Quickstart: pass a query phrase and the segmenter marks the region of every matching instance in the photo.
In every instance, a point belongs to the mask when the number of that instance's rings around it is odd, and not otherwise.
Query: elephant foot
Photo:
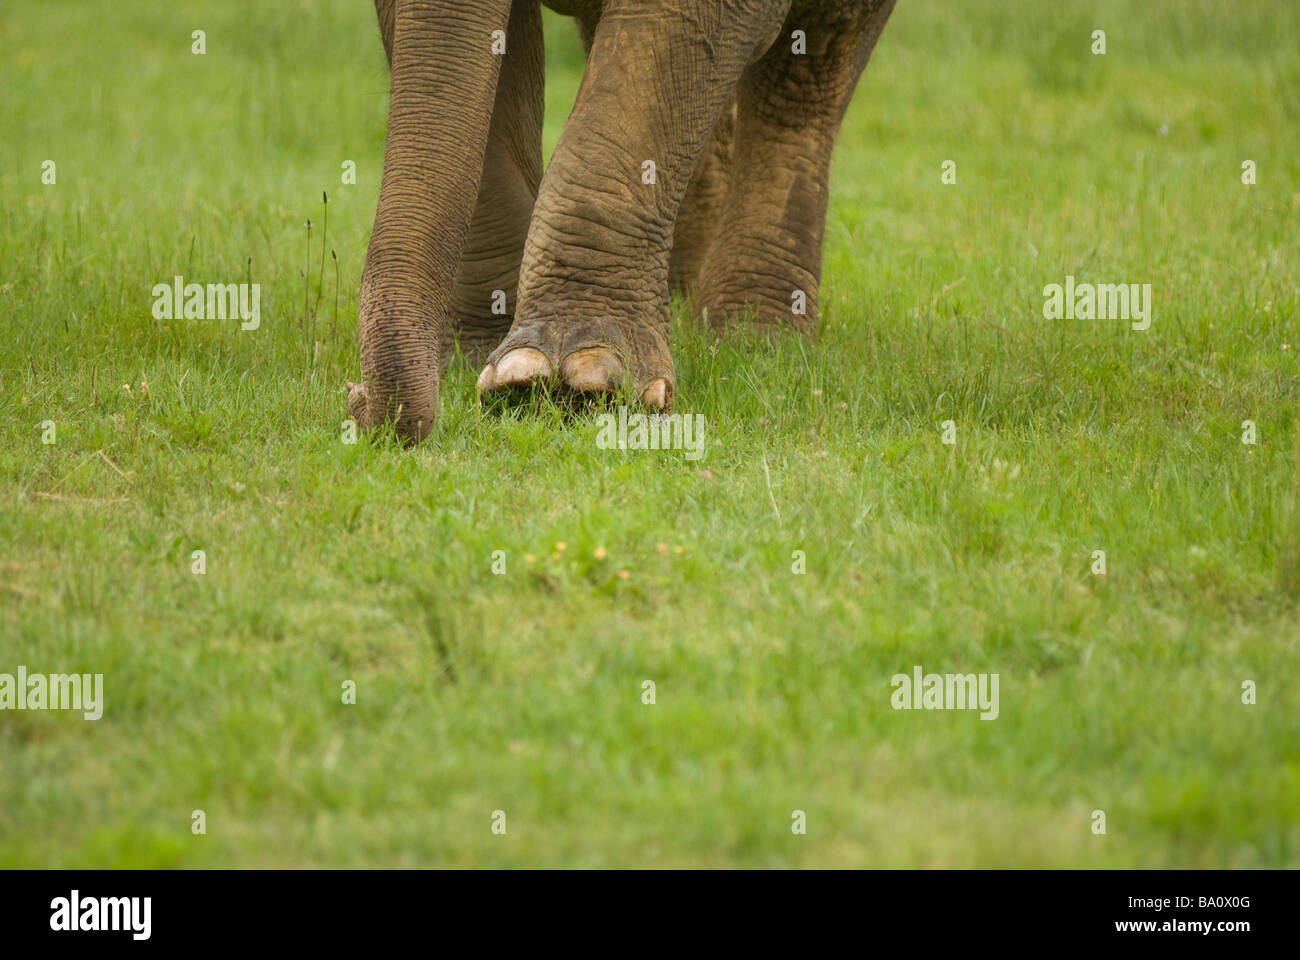
[[[579,395],[614,395],[628,385],[641,404],[655,410],[671,410],[675,392],[675,375],[664,332],[607,321],[589,324],[576,324],[562,331],[557,324],[520,324],[492,354],[477,380],[480,394],[498,393],[543,382],[556,382]]]
[[[747,332],[771,338],[792,334],[813,335],[818,312],[816,283],[808,279],[795,277],[784,283],[769,280],[765,283],[757,276],[744,276],[724,283],[706,282],[699,293],[697,301],[713,333],[722,336],[735,332]],[[783,293],[788,286],[791,293]]]
[[[774,340],[793,335],[813,338],[815,333],[814,319],[804,316],[791,316],[774,311],[760,312],[752,306],[737,308],[706,308],[709,327],[715,336],[726,337],[734,334],[749,335],[764,339]]]

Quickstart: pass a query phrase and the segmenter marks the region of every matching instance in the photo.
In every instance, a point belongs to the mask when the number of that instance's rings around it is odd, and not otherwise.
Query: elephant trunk
[[[440,341],[453,294],[456,274],[477,196],[502,58],[493,49],[493,32],[507,30],[511,0],[469,0],[459,3],[397,0],[392,16],[391,44],[386,41],[392,68],[385,159],[377,211],[360,290],[359,329],[364,391],[353,399],[354,414],[364,429],[391,422],[400,438],[414,442],[428,435],[437,416]],[[388,29],[381,11],[381,29]]]

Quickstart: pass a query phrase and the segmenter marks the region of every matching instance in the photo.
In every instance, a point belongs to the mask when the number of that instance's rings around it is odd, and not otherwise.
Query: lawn
[[[484,410],[470,366],[452,366],[436,433],[413,451],[381,440],[344,443],[345,380],[359,378],[356,297],[382,166],[388,76],[372,10],[364,0],[165,4],[14,0],[0,29],[0,671],[103,674],[103,718],[55,710],[0,712],[0,866],[1300,866],[1300,328],[1300,4],[1187,0],[1046,4],[1033,0],[902,0],[859,87],[836,152],[817,341],[713,341],[682,308],[675,312],[678,411],[707,417],[706,456],[599,448],[596,414],[537,401]],[[187,280],[261,284],[261,325],[153,318],[152,286]],[[892,676],[924,671],[999,675],[999,713],[892,709]],[[1044,286],[1077,282],[1152,284],[1152,321],[1044,319]],[[553,147],[582,73],[573,24],[549,16],[546,150]]]

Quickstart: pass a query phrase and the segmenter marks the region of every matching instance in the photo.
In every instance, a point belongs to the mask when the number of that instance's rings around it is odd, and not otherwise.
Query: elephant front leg
[[[818,311],[818,291],[832,149],[852,92],[894,4],[894,0],[871,0],[848,9],[846,17],[821,16],[824,0],[801,3],[788,17],[779,40],[742,76],[738,91],[737,131],[729,172],[729,190],[699,276],[699,301],[716,329],[744,322],[768,332],[791,328],[810,334]]]
[[[477,200],[455,283],[452,306],[442,342],[443,369],[457,352],[477,368],[509,332],[517,303],[518,279],[527,233],[542,174],[541,142],[544,106],[544,55],[541,13],[536,0],[514,0]]]
[[[669,345],[669,257],[677,212],[703,150],[744,67],[776,36],[789,0],[708,4],[708,16],[687,17],[662,6],[612,0],[597,26],[579,97],[543,178],[524,253],[517,312],[510,334],[491,356],[479,379],[479,389],[489,393],[553,378],[578,393],[614,392],[626,385],[643,404],[656,409],[670,408],[677,386]]]

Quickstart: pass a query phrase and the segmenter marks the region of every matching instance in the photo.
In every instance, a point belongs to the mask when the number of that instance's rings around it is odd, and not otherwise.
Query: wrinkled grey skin
[[[479,390],[492,393],[547,379],[579,392],[610,392],[628,383],[646,407],[670,409],[677,385],[668,340],[669,283],[696,291],[698,304],[719,328],[738,322],[810,332],[815,314],[831,149],[855,85],[895,0],[547,0],[552,9],[577,17],[589,61],[572,113],[543,176],[540,148],[544,77],[539,0],[375,0],[392,74],[387,142],[380,197],[362,281],[359,320],[364,386],[350,386],[349,410],[363,428],[391,421],[400,437],[415,441],[427,435],[437,417],[440,366],[455,344],[472,358],[491,350],[479,379]],[[493,290],[505,291],[509,314],[491,313]],[[807,316],[791,313],[794,290],[807,296]],[[491,52],[495,30],[507,32],[506,56]],[[806,55],[792,53],[792,33],[806,34]],[[655,162],[656,183],[643,184],[643,162]]]

